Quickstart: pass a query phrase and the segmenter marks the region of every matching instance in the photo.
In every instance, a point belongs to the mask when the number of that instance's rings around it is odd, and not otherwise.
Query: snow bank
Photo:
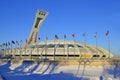
[[[104,80],[102,79],[109,80],[119,80],[120,76],[120,66],[118,65],[114,65],[108,66],[104,65],[98,66],[85,65],[77,64],[79,65],[60,64],[57,62],[41,62],[37,63],[33,62],[14,63],[8,63],[10,62],[6,63],[0,64],[0,71],[1,75],[6,79],[4,80]]]

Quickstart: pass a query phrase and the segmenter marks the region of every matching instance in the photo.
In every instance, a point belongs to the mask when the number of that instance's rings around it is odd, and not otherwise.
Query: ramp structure
[[[49,13],[44,11],[38,10],[36,14],[36,17],[33,25],[32,30],[27,40],[26,39],[26,43],[25,47],[27,47],[37,43],[38,41],[38,33],[42,24],[44,20],[48,14]]]

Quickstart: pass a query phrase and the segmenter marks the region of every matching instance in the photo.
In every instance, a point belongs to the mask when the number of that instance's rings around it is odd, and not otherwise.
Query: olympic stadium
[[[66,59],[64,60],[69,59],[75,59],[79,60],[83,59],[92,60],[106,59],[113,56],[111,55],[113,54],[111,54],[107,51],[102,48],[98,47],[96,49],[96,46],[81,44],[81,43],[69,40],[55,40],[51,41],[47,41],[39,43],[35,45],[30,46],[27,48],[17,48],[10,50],[9,49],[6,53],[6,55],[10,55],[14,57],[18,57],[24,59],[33,59],[40,60],[45,59],[54,60],[58,60],[62,59],[62,60]],[[11,52],[12,50],[12,54]]]
[[[12,47],[3,51],[2,54],[2,58],[0,54],[0,64],[3,65],[3,66],[0,67],[4,69],[3,71],[3,73],[7,66],[9,69],[11,71],[6,73],[8,73],[15,72],[15,76],[16,74],[16,72],[25,71],[27,71],[26,72],[28,76],[31,70],[35,71],[31,74],[39,74],[38,76],[41,78],[40,74],[41,75],[43,76],[45,74],[61,73],[61,71],[65,72],[66,73],[71,73],[75,75],[73,76],[77,76],[81,78],[77,80],[104,80],[100,78],[104,75],[104,79],[107,80],[114,80],[113,75],[115,76],[119,76],[120,68],[119,69],[120,64],[120,60],[119,57],[113,57],[112,52],[111,54],[109,50],[106,50],[96,45],[97,46],[95,46],[88,44],[79,42],[74,39],[75,40],[68,40],[64,35],[64,39],[59,39],[57,35],[56,34],[53,40],[48,40],[47,36],[46,39],[47,40],[40,42],[38,40],[38,33],[43,22],[47,16],[48,14],[48,12],[38,10],[36,14],[36,16],[31,32],[26,41],[25,45],[17,47]],[[4,61],[6,65],[5,67],[4,64]],[[23,72],[19,75],[23,74],[24,76]],[[114,73],[111,74],[111,71],[112,72]],[[70,78],[71,74],[68,78]],[[74,38],[73,34],[72,37]],[[53,71],[53,73],[50,72]]]
[[[36,16],[33,26],[32,30],[28,38],[24,47],[14,48],[5,51],[5,56],[11,56],[13,58],[27,60],[42,60],[46,59],[51,60],[81,60],[104,60],[112,57],[113,55],[108,51],[104,49],[97,46],[87,45],[89,44],[83,44],[74,40],[72,41],[73,40],[69,40],[63,39],[65,40],[60,40],[56,38],[54,40],[50,40],[52,41],[45,39],[47,40],[39,43],[38,42],[38,33],[40,29],[40,27],[48,14],[49,13],[44,11],[38,10],[36,14]]]

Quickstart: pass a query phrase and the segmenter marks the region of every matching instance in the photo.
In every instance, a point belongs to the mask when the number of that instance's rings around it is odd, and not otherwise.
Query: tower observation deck
[[[47,12],[42,11],[38,10],[36,14],[36,16],[33,26],[32,30],[26,42],[26,46],[25,44],[26,47],[37,43],[38,41],[38,32],[44,20],[48,14]]]

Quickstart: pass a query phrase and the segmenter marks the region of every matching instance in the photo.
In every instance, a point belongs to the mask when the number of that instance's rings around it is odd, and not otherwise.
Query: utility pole
[[[84,38],[84,44],[86,50],[86,33],[83,33],[82,35]],[[84,54],[85,60],[86,58],[86,54]]]
[[[47,47],[48,49],[47,45],[48,37],[46,34],[46,44],[45,48],[46,60],[47,58]]]
[[[109,57],[107,58],[110,58],[110,35],[108,30],[106,33],[106,34],[108,41],[108,45]]]
[[[65,49],[66,43],[65,45],[66,38],[66,34],[64,34],[64,58],[65,56]]]
[[[94,36],[96,39],[96,48],[98,48],[98,34],[97,31],[94,35]]]
[[[72,35],[74,42],[74,59],[75,57],[75,34],[72,34]]]

